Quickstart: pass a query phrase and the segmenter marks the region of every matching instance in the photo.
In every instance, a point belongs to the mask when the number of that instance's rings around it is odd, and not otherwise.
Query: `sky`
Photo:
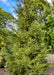
[[[16,17],[15,13],[13,11],[13,6],[17,5],[16,4],[16,0],[0,0],[0,7],[4,10],[10,13],[15,17]]]
[[[16,0],[0,0],[0,7],[4,10],[10,13],[15,17],[16,17],[16,15],[13,11],[13,6],[17,5],[16,4]],[[51,0],[49,0],[47,1],[51,3]]]

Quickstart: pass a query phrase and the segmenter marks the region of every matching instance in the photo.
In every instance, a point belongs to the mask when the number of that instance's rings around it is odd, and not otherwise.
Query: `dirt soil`
[[[9,73],[4,71],[4,68],[0,68],[0,75],[12,75]]]
[[[54,75],[54,67],[49,67],[51,66],[47,67],[47,69],[46,70],[48,74],[46,75]]]

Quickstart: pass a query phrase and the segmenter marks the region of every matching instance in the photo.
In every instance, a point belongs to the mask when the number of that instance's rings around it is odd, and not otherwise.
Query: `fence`
[[[54,54],[47,54],[47,57],[46,58],[48,63],[54,64]]]

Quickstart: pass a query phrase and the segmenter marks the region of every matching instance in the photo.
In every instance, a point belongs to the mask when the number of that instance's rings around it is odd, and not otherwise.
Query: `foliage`
[[[9,34],[10,36],[10,32],[7,27],[8,23],[9,20],[11,22],[13,18],[13,16],[9,13],[1,9],[3,8],[0,8],[0,9],[0,53],[2,53],[1,59],[2,58],[0,63],[0,67],[4,67],[6,61],[4,57],[4,52],[3,48],[6,46],[6,42],[8,37]]]
[[[8,25],[7,23],[8,21],[13,19],[13,16],[9,13],[3,10],[2,9],[1,7],[0,10],[0,51],[3,51],[1,49],[6,45],[5,41],[8,39],[6,38],[8,34],[7,24]]]
[[[48,66],[54,67],[54,64],[50,64],[49,62]]]
[[[4,56],[0,56],[1,60],[0,58],[1,62],[0,60],[0,68],[3,68],[5,65],[6,60],[5,60]]]
[[[47,31],[45,36],[46,40],[48,43],[48,47],[51,46],[53,50],[54,48],[54,9],[52,5],[51,14],[47,16],[46,23],[46,29]]]
[[[44,42],[44,35],[46,32],[46,31],[42,29],[45,25],[42,23],[45,22],[45,19],[49,13],[48,8],[49,10],[50,6],[49,3],[43,0],[39,1],[41,0],[29,0],[31,1],[27,0],[25,0],[27,1],[23,0],[23,5],[22,7],[22,2],[21,0],[17,3],[20,5],[16,5],[19,7],[16,9],[15,8],[15,12],[18,13],[18,17],[17,21],[18,27],[18,31],[16,31],[16,32],[13,37],[13,35],[8,36],[8,42],[7,40],[8,45],[4,48],[5,50],[5,55],[6,55],[5,57],[8,62],[8,69],[11,73],[12,72],[13,75],[26,75],[28,73],[45,73],[45,69],[47,65],[46,60],[45,58],[48,50],[47,51],[46,44]],[[43,22],[41,21],[44,20]],[[43,10],[43,14],[42,12]],[[38,14],[39,12],[39,16]],[[46,13],[46,17],[45,15]]]
[[[6,28],[7,21],[13,18],[13,16],[9,13],[3,10],[2,9],[1,7],[0,10],[0,30],[2,28]]]
[[[31,1],[27,0],[18,0],[17,8],[15,8],[15,12],[16,12],[18,18],[17,18],[16,22],[18,26],[17,27],[18,29],[15,33],[13,28],[13,31],[8,31],[10,30],[6,29],[7,23],[9,20],[13,19],[12,15],[9,13],[5,11],[3,11],[0,7],[0,16],[1,14],[0,18],[1,22],[0,20],[0,30],[1,28],[0,33],[1,37],[0,38],[0,50],[1,48],[5,56],[5,58],[8,63],[8,65],[7,66],[9,71],[12,72],[13,75],[26,75],[28,73],[45,73],[45,69],[47,65],[46,59],[45,58],[47,54],[47,52],[50,50],[47,50],[48,45],[49,46],[50,46],[54,47],[54,37],[53,39],[54,35],[53,36],[54,32],[54,17],[52,17],[52,16],[54,12],[54,7],[53,9],[54,3],[52,7],[50,5],[46,0],[29,0]],[[2,66],[3,61],[2,59],[2,63],[0,63]],[[46,39],[46,43],[45,41]],[[47,46],[46,48],[46,44]],[[50,49],[51,51],[51,48]],[[5,61],[4,62],[5,64]]]

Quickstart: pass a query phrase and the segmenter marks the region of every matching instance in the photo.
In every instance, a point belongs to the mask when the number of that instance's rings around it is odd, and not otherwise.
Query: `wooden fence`
[[[46,58],[48,63],[54,64],[54,54],[47,54],[47,57]]]

